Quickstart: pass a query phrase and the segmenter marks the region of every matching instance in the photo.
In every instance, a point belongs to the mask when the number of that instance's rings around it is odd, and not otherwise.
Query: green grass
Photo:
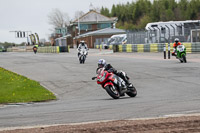
[[[37,82],[29,79],[25,77],[12,72],[0,67],[0,104],[10,103],[33,102],[38,102],[52,100],[56,99],[55,95],[54,94],[43,87]]]

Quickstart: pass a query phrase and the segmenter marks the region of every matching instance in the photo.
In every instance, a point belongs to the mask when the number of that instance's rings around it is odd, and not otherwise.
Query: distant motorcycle
[[[83,63],[84,64],[87,56],[87,52],[89,52],[85,49],[80,49],[79,52],[79,61],[81,65]]]
[[[181,63],[184,63],[182,62],[186,63],[187,62],[186,57],[186,49],[184,45],[178,45],[176,49],[176,58],[180,60]]]
[[[33,47],[33,50],[36,55],[37,52],[37,47]]]
[[[125,95],[125,92],[128,96],[132,97],[135,97],[137,95],[137,91],[135,87],[134,87],[132,83],[131,84],[129,88],[127,85],[126,85],[124,80],[118,76],[111,72],[110,73],[103,68],[100,68],[97,73],[97,76],[92,78],[92,80],[93,80],[97,79],[95,80],[98,82],[96,83],[101,85],[103,89],[105,89],[108,94],[113,98],[116,99],[120,98],[120,97]],[[123,89],[120,89],[120,87],[123,87]]]

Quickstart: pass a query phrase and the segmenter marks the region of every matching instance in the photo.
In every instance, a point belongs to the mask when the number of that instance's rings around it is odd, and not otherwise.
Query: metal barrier
[[[65,52],[69,52],[69,46],[62,47],[56,46],[47,46],[45,47],[38,47],[38,48],[37,52],[40,53],[56,53]],[[27,47],[25,46],[23,47],[15,47],[9,48],[8,47],[7,52],[33,52],[33,46],[27,46]]]
[[[95,48],[98,49],[106,49],[102,46],[104,45],[95,45]],[[109,45],[108,48],[109,49],[113,49],[113,45]]]
[[[167,50],[168,48],[168,43],[164,43],[160,44],[133,44],[117,45],[113,45],[113,52],[163,52],[164,46]],[[183,44],[186,48],[187,53],[191,53],[200,52],[200,43],[183,43]],[[173,50],[173,43],[170,43],[170,52],[174,51]]]
[[[40,53],[59,53],[60,52],[59,47],[60,46],[50,46],[48,47],[38,47],[38,48],[37,52]]]
[[[170,43],[174,42],[175,37],[176,38],[179,38],[180,42],[190,42],[194,43],[196,42],[200,42],[200,20],[197,24],[197,22],[193,23],[195,22],[186,23],[182,24],[183,22],[179,24],[167,24],[162,26],[154,25],[157,27],[152,26],[145,30],[128,30],[126,31],[127,37],[127,44],[133,44],[158,43],[166,43],[170,42]]]

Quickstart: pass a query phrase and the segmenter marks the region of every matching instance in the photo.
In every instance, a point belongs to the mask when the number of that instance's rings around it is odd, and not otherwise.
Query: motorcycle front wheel
[[[82,57],[79,57],[79,61],[81,65],[82,63]]]
[[[185,54],[183,54],[182,57],[184,62],[186,63],[187,62]]]
[[[118,91],[115,87],[116,86],[113,86],[109,85],[111,86],[106,86],[105,89],[110,96],[115,99],[117,99],[121,96],[120,95]]]
[[[82,62],[84,65],[85,61],[85,56],[83,56]]]

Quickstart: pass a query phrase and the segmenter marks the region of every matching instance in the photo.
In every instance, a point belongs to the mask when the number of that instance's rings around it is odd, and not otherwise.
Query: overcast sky
[[[15,38],[15,34],[12,32],[8,32],[11,31],[19,31],[17,30],[26,31],[32,31],[32,33],[38,33],[39,37],[48,40],[48,37],[51,33],[50,29],[52,29],[52,26],[48,24],[48,17],[47,17],[50,12],[52,12],[52,9],[58,8],[59,9],[63,12],[68,13],[70,19],[73,19],[76,11],[82,11],[86,14],[89,10],[89,6],[91,2],[94,7],[98,7],[100,8],[103,6],[108,8],[111,9],[113,4],[132,2],[132,0],[0,0],[0,42],[10,42],[19,43],[28,41],[24,37],[23,39],[17,38]]]

